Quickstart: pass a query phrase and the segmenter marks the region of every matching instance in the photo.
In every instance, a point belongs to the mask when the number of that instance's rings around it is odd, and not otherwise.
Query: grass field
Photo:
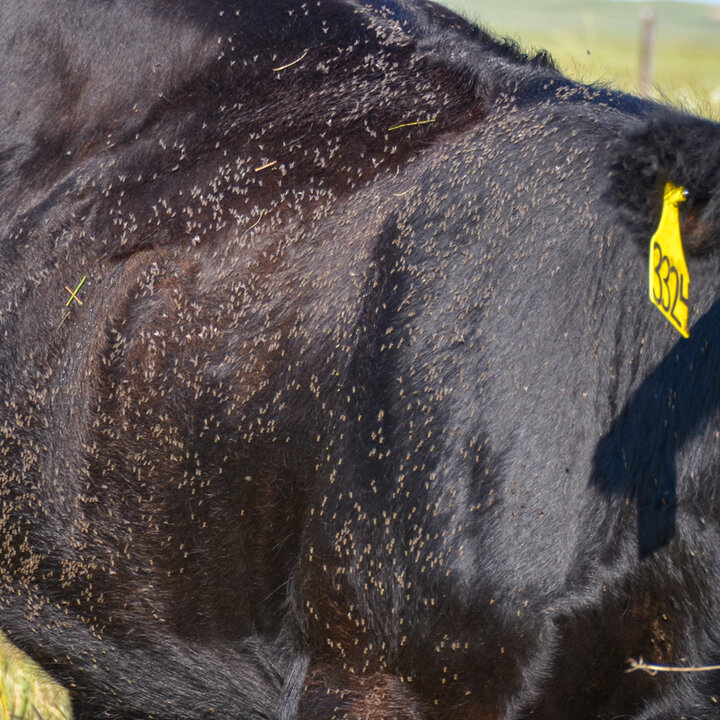
[[[499,33],[515,38],[526,48],[548,48],[564,72],[584,82],[606,82],[633,92],[638,90],[639,64],[640,3],[602,0],[447,0],[446,4]],[[720,118],[720,1],[714,6],[667,2],[651,2],[643,4],[653,7],[657,18],[654,68],[655,94],[716,119]],[[67,695],[33,667],[0,636],[0,720],[68,719],[71,715]]]
[[[544,48],[549,50],[563,71],[583,82],[605,82],[634,93],[639,92],[640,42],[640,13],[643,8],[651,8],[655,15],[653,95],[715,119],[720,118],[720,0],[714,5],[673,2],[615,2],[611,0],[475,0],[445,0],[445,4],[492,30],[515,39],[525,48]]]
[[[53,683],[38,667],[31,663],[0,634],[0,720],[69,720],[73,717],[66,691]]]

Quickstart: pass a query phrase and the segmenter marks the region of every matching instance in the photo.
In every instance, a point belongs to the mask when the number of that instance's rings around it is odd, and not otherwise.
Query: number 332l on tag
[[[652,302],[683,337],[689,338],[688,324],[689,275],[683,251],[679,221],[679,204],[685,200],[687,196],[685,189],[669,182],[665,185],[663,208],[659,226],[650,242],[649,265],[649,295]]]

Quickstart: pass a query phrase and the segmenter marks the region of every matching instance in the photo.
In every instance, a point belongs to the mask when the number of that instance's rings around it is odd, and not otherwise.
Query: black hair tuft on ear
[[[643,242],[649,239],[658,223],[662,206],[664,185],[669,181],[685,188],[688,200],[680,206],[684,245],[691,256],[704,255],[714,251],[720,242],[720,140],[717,133],[717,126],[709,121],[669,111],[661,110],[636,131],[625,134],[619,141],[610,176],[609,200],[618,208],[621,217],[632,234]]]

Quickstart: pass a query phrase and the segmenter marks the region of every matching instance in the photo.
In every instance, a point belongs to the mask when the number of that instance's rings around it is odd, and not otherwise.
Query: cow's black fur
[[[719,327],[720,127],[605,88],[580,86],[560,75],[546,55],[528,56],[438,6],[423,2],[342,0],[0,0],[0,624],[8,636],[70,689],[78,718],[166,718],[476,720],[716,719],[720,674],[625,674],[629,657],[667,666],[720,664]],[[667,180],[690,190],[680,216],[691,275],[691,338],[683,341],[647,301],[647,252]]]

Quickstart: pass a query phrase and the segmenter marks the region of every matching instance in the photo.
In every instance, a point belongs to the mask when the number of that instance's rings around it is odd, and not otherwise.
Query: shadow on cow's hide
[[[694,459],[683,457],[683,448],[692,440],[696,440],[708,432],[708,425],[714,427],[720,400],[717,393],[716,373],[720,363],[720,346],[717,342],[717,330],[720,325],[720,300],[693,325],[691,339],[679,339],[667,355],[648,376],[617,415],[609,431],[598,444],[594,459],[594,467],[591,483],[603,493],[628,499],[636,504],[638,551],[641,558],[647,557],[666,545],[676,535],[676,503],[678,495],[678,468],[695,467]],[[681,481],[713,484],[715,477],[681,477]],[[607,527],[607,539],[619,537],[617,527]],[[609,548],[615,544],[609,539]],[[694,447],[689,452],[698,452]]]

